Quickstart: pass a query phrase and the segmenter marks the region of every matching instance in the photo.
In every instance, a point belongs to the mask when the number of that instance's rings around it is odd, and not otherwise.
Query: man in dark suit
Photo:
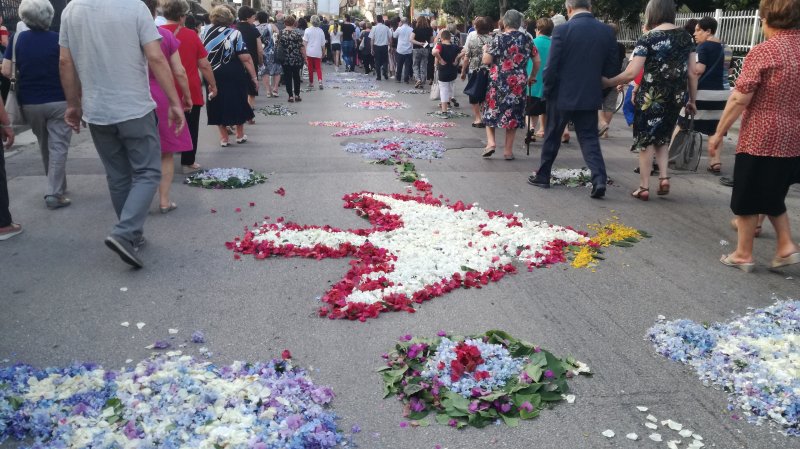
[[[603,94],[601,80],[603,76],[610,77],[616,76],[620,70],[617,61],[617,46],[613,31],[609,26],[596,20],[591,13],[591,0],[566,0],[569,22],[554,29],[549,57],[543,74],[544,94],[547,104],[547,120],[540,167],[528,180],[529,184],[549,189],[552,165],[558,155],[562,133],[568,122],[573,121],[585,162],[592,174],[592,198],[603,198],[606,190],[607,176],[598,136],[598,110],[602,103]]]

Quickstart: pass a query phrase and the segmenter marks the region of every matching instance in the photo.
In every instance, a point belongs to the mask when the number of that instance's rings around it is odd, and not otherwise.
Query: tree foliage
[[[443,0],[414,0],[415,13],[427,9],[434,13],[435,13],[442,9]]]
[[[564,1],[562,0],[530,0],[528,11],[528,16],[532,18],[550,17],[555,13],[565,14]]]
[[[474,0],[474,14],[478,16],[487,16],[491,17],[495,20],[498,20],[505,11],[511,9],[515,9],[523,13],[529,8],[529,0]]]
[[[459,18],[463,24],[475,17],[474,16],[474,6],[475,0],[442,0],[442,10],[449,15]]]

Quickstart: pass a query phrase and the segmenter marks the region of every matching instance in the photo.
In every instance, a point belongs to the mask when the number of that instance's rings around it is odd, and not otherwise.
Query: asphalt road
[[[115,221],[102,169],[87,130],[74,138],[67,167],[71,208],[49,211],[42,200],[45,182],[37,147],[28,145],[7,160],[12,214],[26,228],[23,234],[0,244],[0,358],[48,367],[78,361],[96,361],[109,368],[122,367],[126,359],[143,360],[151,354],[145,347],[157,339],[169,339],[167,328],[181,329],[173,343],[188,339],[193,330],[203,329],[215,363],[266,360],[289,348],[298,364],[311,368],[315,382],[333,387],[336,395],[333,405],[345,433],[356,423],[363,430],[354,439],[362,448],[525,448],[667,447],[665,442],[625,440],[626,432],[648,435],[638,404],[660,419],[675,419],[704,436],[707,447],[734,448],[800,447],[799,443],[768,426],[759,427],[731,418],[724,392],[704,387],[693,372],[656,354],[644,336],[658,315],[702,321],[724,321],[798,292],[799,268],[773,272],[764,268],[774,252],[775,235],[769,224],[756,243],[757,272],[748,274],[718,264],[722,239],[735,244],[735,233],[728,227],[730,190],[704,171],[673,175],[671,195],[644,203],[630,197],[638,182],[628,129],[619,114],[612,124],[610,139],[601,141],[612,180],[605,200],[591,200],[586,188],[539,189],[526,184],[526,175],[538,165],[539,142],[526,157],[520,133],[515,149],[516,161],[482,160],[483,130],[471,128],[469,118],[457,119],[458,127],[447,131],[445,159],[417,164],[433,185],[435,194],[478,204],[489,210],[522,211],[527,217],[586,230],[586,224],[618,216],[623,223],[649,231],[654,237],[631,248],[611,248],[595,271],[558,266],[512,275],[481,289],[460,290],[421,305],[416,314],[386,313],[365,323],[317,318],[318,297],[349,268],[347,260],[235,259],[223,244],[266,215],[303,223],[355,228],[364,221],[342,206],[342,195],[357,191],[405,192],[390,167],[369,164],[340,147],[345,141],[370,141],[385,135],[345,138],[330,137],[335,129],[308,126],[314,120],[362,120],[382,115],[421,120],[438,105],[422,95],[396,95],[413,108],[395,111],[346,110],[340,90],[330,89],[303,93],[303,103],[287,104],[285,90],[279,99],[258,97],[258,107],[281,102],[300,114],[289,117],[257,116],[257,125],[247,127],[249,142],[220,149],[215,129],[203,126],[198,162],[207,167],[249,167],[268,174],[268,183],[245,190],[213,191],[185,186],[179,174],[172,185],[176,211],[161,216],[155,204],[145,227],[149,245],[143,250],[144,270],[132,270],[102,244]],[[441,328],[462,335],[498,328],[564,356],[572,355],[591,366],[596,375],[571,381],[575,404],[563,403],[512,430],[502,425],[460,431],[434,424],[426,428],[400,428],[402,407],[395,399],[382,399],[381,377],[374,372],[399,335],[433,335]],[[583,164],[575,137],[562,151],[555,167],[580,168]],[[792,188],[788,201],[793,226],[800,227],[798,191]],[[730,175],[734,145],[726,145],[722,171]],[[383,80],[378,88],[392,93],[410,87]],[[121,327],[123,321],[147,323],[143,329]],[[460,82],[456,89],[464,111],[468,111]],[[600,435],[607,428],[618,433],[612,440]],[[284,197],[272,193],[281,186],[287,191]]]

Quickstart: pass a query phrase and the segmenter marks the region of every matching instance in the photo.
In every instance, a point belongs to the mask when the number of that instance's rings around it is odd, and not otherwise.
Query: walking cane
[[[526,115],[526,139],[525,137],[526,145],[526,155],[529,156],[530,154],[530,145],[531,141],[527,138],[530,134],[531,120],[531,116]],[[524,111],[527,115],[527,107],[528,95],[525,95],[524,107]]]

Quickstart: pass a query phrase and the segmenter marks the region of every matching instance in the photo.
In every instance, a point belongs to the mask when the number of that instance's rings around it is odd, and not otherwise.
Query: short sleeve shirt
[[[736,82],[735,89],[744,94],[753,94],[752,100],[744,112],[736,152],[760,156],[783,157],[800,157],[800,128],[797,124],[797,119],[800,115],[800,64],[800,30],[783,30],[778,32],[770,39],[754,47],[747,55],[740,75]]]
[[[31,30],[18,33],[9,40],[9,44],[4,56],[8,60],[12,60],[13,42],[18,39],[16,50],[16,65],[20,75],[18,81],[19,86],[18,97],[19,103],[25,105],[42,104],[66,101],[59,77],[59,55],[58,34],[51,31],[35,31]]]
[[[71,0],[62,13],[59,45],[70,50],[82,87],[83,118],[87,123],[101,125],[115,124],[145,116],[156,107],[150,95],[146,58],[142,46],[161,38],[149,10],[141,0]]]
[[[258,66],[258,47],[257,42],[260,38],[260,34],[254,25],[247,22],[241,22],[236,26],[242,37],[250,55],[253,61],[254,66]]]
[[[341,25],[342,39],[342,41],[353,41],[353,35],[355,32],[355,26],[350,23],[346,23]]]
[[[723,90],[724,52],[722,44],[718,42],[707,41],[697,46],[697,61],[705,66],[705,71],[701,76],[698,86],[698,90]]]
[[[304,62],[302,57],[303,37],[299,30],[295,29],[290,31],[286,30],[281,32],[278,39],[280,46],[284,49],[286,56],[286,61],[284,65],[296,67],[302,66]]]
[[[162,28],[158,28],[158,31],[162,38],[160,44],[161,49],[165,57],[168,61],[174,53],[178,51],[179,43],[170,31]],[[157,84],[157,80],[154,74],[148,70],[149,78],[151,85]]]
[[[370,34],[374,45],[379,46],[388,46],[391,38],[392,33],[391,29],[382,23],[378,23],[372,30]]]
[[[318,58],[322,58],[322,48],[326,43],[324,33],[319,27],[310,27],[305,30],[303,37],[306,47],[306,53],[308,57]]]
[[[186,71],[193,105],[202,106],[204,102],[202,87],[198,66],[198,61],[207,57],[208,53],[203,45],[196,32],[185,27],[181,27],[177,34],[177,39],[180,43],[178,50],[182,64]],[[177,24],[168,24],[161,27],[174,34]]]
[[[433,34],[433,30],[430,28],[419,28],[415,27],[413,30],[414,36],[414,40],[420,42],[429,42]],[[413,48],[416,49],[424,48],[424,47],[413,43]]]

